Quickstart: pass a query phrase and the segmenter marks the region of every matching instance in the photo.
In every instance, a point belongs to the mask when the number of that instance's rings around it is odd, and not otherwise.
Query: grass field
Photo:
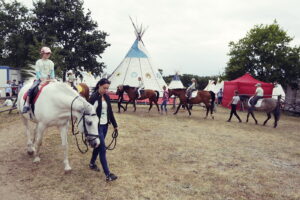
[[[138,105],[136,114],[132,112],[131,105],[128,112],[115,115],[119,125],[119,134],[117,148],[113,151],[108,151],[107,155],[111,171],[120,177],[114,182],[106,183],[103,171],[99,173],[89,170],[88,165],[91,155],[91,151],[84,155],[79,152],[75,144],[75,138],[69,134],[70,152],[70,163],[73,170],[71,174],[64,174],[63,165],[63,155],[59,133],[56,128],[49,128],[45,134],[41,151],[41,161],[38,165],[32,163],[33,158],[26,154],[26,140],[23,127],[20,118],[15,111],[11,114],[4,113],[0,114],[0,193],[1,199],[102,199],[129,200],[133,199],[160,200],[168,199],[172,200],[199,199],[219,200],[268,199],[296,200],[300,198],[300,118],[282,115],[277,129],[272,128],[273,118],[267,126],[255,125],[253,119],[248,123],[239,123],[234,117],[231,123],[226,122],[230,111],[223,108],[218,108],[214,119],[203,119],[205,112],[200,106],[193,109],[191,118],[183,109],[175,117],[171,112],[167,115],[158,114],[156,110],[146,113],[148,107]],[[264,113],[256,113],[260,125],[266,117]],[[244,122],[246,113],[239,113]],[[111,139],[109,130],[107,141]]]

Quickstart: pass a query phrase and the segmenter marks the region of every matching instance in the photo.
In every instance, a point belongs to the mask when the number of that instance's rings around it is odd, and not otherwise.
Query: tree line
[[[106,42],[107,33],[99,29],[99,25],[91,17],[91,12],[83,8],[83,0],[38,0],[33,2],[33,8],[29,9],[16,0],[5,2],[5,0],[0,0],[0,65],[6,65],[20,69],[26,69],[37,60],[41,46],[48,46],[53,50],[53,54],[51,58],[54,61],[57,75],[61,77],[65,77],[66,72],[71,69],[77,71],[83,68],[97,75],[101,74],[106,66],[101,60],[101,56],[110,44]],[[265,24],[256,25],[247,32],[246,36],[236,41],[229,41],[229,59],[226,65],[224,73],[219,77],[223,80],[233,80],[247,73],[262,81],[269,82],[277,81],[285,87],[290,85],[293,89],[298,87],[300,76],[300,49],[299,45],[292,46],[293,37],[289,36],[285,30],[275,21],[271,24],[263,25]],[[192,77],[196,78],[200,90],[205,87],[209,79],[217,80],[217,76],[207,77],[202,77],[190,74],[186,74],[180,77],[184,85],[188,86]],[[170,81],[172,76],[165,76],[166,83]]]

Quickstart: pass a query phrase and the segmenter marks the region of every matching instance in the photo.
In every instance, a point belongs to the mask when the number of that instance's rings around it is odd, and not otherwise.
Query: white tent
[[[111,91],[115,91],[118,85],[128,85],[133,87],[137,87],[139,82],[138,81],[138,77],[141,77],[143,83],[146,89],[151,89],[160,91],[164,90],[161,88],[166,84],[157,68],[152,65],[148,54],[146,50],[143,42],[142,37],[145,31],[142,26],[138,27],[132,22],[135,30],[136,39],[128,52],[123,60],[109,78],[111,82],[110,89]]]
[[[281,85],[280,84],[276,84],[273,89],[272,94],[272,98],[277,99],[280,94],[281,96],[281,101],[284,102],[285,100],[285,93]]]
[[[169,85],[168,88],[171,89],[176,89],[185,88],[182,83],[178,74],[176,73],[172,79],[172,80]]]
[[[209,80],[208,84],[207,85],[204,89],[204,91],[212,91],[216,94],[218,93],[221,88],[222,88],[223,91],[224,88],[224,81],[219,81],[219,79],[215,86],[214,84],[212,83],[216,81],[212,80]]]
[[[78,76],[77,79],[77,83],[81,83],[80,82],[87,84],[88,87],[95,87],[97,83],[100,79],[100,77],[99,76],[95,78],[91,73],[84,71],[82,71],[80,72],[83,78],[82,77],[82,82],[81,80]]]

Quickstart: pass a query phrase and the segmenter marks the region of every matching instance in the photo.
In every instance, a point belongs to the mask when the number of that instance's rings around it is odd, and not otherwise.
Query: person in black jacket
[[[100,171],[100,170],[95,163],[98,155],[104,172],[106,176],[106,181],[112,181],[117,179],[117,176],[110,172],[106,158],[106,152],[105,139],[107,132],[108,128],[108,124],[112,124],[115,130],[119,129],[118,128],[112,109],[109,96],[106,94],[110,85],[110,81],[108,79],[104,78],[97,83],[93,93],[88,101],[96,108],[96,112],[99,119],[98,132],[100,140],[100,145],[96,148],[94,148],[92,155],[92,156],[89,167],[93,170],[96,171]]]

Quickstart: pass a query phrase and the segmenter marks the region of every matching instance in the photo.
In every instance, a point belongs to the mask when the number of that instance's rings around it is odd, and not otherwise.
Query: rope
[[[79,146],[79,145],[78,141],[77,136],[79,133],[79,131],[75,132],[75,124],[77,120],[73,121],[73,104],[76,99],[80,97],[78,96],[76,96],[73,100],[71,104],[71,117],[72,131],[72,135],[76,136],[75,137],[77,147],[79,151],[83,154],[87,152],[88,150],[88,145],[85,139],[84,138],[83,133],[81,133],[82,135],[82,140],[86,147],[85,151],[84,149],[83,151]]]
[[[112,140],[108,146],[107,145],[106,150],[111,150],[115,149],[117,143],[118,131],[116,130],[114,130],[112,134]],[[114,143],[113,147],[110,146]]]

